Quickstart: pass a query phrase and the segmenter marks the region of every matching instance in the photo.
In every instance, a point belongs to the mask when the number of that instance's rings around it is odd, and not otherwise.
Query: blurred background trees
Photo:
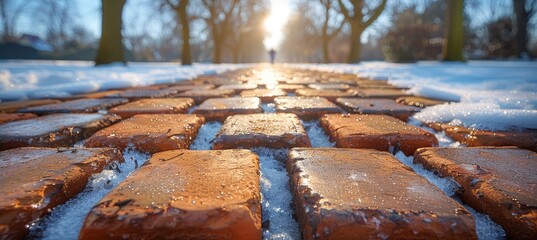
[[[422,60],[443,60],[442,49],[449,42],[446,34],[449,26],[448,3],[462,3],[462,9],[457,9],[454,13],[462,17],[462,30],[458,21],[457,32],[464,36],[457,48],[462,50],[455,59],[501,59],[526,59],[537,56],[537,0],[403,0],[399,1],[375,0],[290,0],[292,11],[284,30],[284,39],[278,49],[278,62],[312,62],[317,63],[356,62],[366,60],[384,60],[396,62],[412,62]],[[270,0],[137,0],[126,2],[122,20],[122,44],[126,61],[176,61],[186,65],[195,62],[262,62],[268,59],[267,49],[263,45],[265,33],[263,23],[270,10]],[[93,60],[96,56],[101,36],[80,17],[89,12],[100,15],[102,6],[95,6],[93,10],[81,11],[80,5],[88,4],[79,0],[0,0],[0,25],[1,29],[0,58]]]

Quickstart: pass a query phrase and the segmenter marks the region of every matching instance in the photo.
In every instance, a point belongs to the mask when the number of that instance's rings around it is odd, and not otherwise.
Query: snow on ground
[[[191,79],[202,74],[215,74],[250,65],[218,64],[195,64],[191,66],[180,66],[176,63],[129,63],[127,67],[120,65],[110,65],[94,67],[93,62],[83,61],[35,61],[12,60],[8,61],[0,61],[0,100],[5,101],[26,99],[63,97],[97,91],[129,87],[171,83]]]
[[[30,235],[34,235],[37,238],[48,240],[57,239],[77,239],[85,218],[93,206],[120,183],[137,168],[142,165],[145,161],[149,159],[149,155],[130,150],[126,150],[123,155],[125,162],[121,163],[115,163],[111,165],[110,169],[104,170],[100,173],[94,175],[89,181],[84,191],[79,194],[74,198],[65,203],[54,208],[50,215],[30,226],[31,231]]]
[[[212,122],[207,122],[202,125],[198,132],[196,137],[190,146],[189,150],[211,150],[212,146],[212,143],[216,136],[216,135],[221,128],[222,127],[222,123],[214,121],[210,121]]]
[[[290,64],[286,66],[307,69],[356,74],[373,79],[388,80],[388,82],[401,87],[409,88],[408,92],[414,95],[457,102],[444,105],[430,107],[415,115],[414,118],[423,122],[456,122],[469,127],[494,130],[504,130],[520,128],[526,128],[537,129],[537,61],[470,61],[466,63],[449,63],[448,62],[421,62],[409,64],[402,64],[382,62],[363,62],[359,64]]]
[[[330,141],[329,137],[321,126],[319,120],[315,121],[308,121],[302,122],[313,147],[315,148],[320,147],[335,147],[335,142]]]
[[[469,206],[461,203],[461,201],[454,196],[460,186],[451,178],[441,178],[431,171],[427,170],[420,164],[413,164],[413,156],[407,156],[401,152],[397,152],[394,156],[404,164],[410,167],[419,175],[425,178],[441,190],[448,196],[455,198],[456,201],[460,203],[473,215],[476,222],[476,231],[479,240],[506,239],[506,234],[502,227],[491,220],[488,215],[478,212]]]

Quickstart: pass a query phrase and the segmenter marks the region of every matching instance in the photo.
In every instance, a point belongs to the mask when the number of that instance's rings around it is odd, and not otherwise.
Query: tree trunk
[[[115,62],[119,62],[126,63],[121,31],[122,27],[122,11],[125,4],[126,0],[101,0],[102,4],[102,26],[101,37],[95,63],[97,65],[107,64]]]
[[[447,30],[446,37],[443,48],[443,61],[464,61],[463,53],[464,41],[463,11],[464,0],[446,0],[448,5],[447,10]]]
[[[323,63],[330,63],[329,48],[329,44],[330,40],[328,36],[324,35],[326,36],[322,36],[322,45],[323,59]]]
[[[359,63],[360,61],[361,49],[361,36],[363,32],[365,29],[359,25],[361,24],[359,23],[354,23],[350,22],[351,28],[351,33],[350,35],[351,47],[347,63]]]
[[[220,37],[220,36],[217,35],[213,37],[214,46],[213,59],[213,63],[217,64],[221,63],[221,57],[222,45],[222,41]]]
[[[518,58],[522,58],[524,54],[529,54],[529,51],[527,49],[528,36],[527,32],[528,18],[528,14],[525,8],[526,0],[513,0],[513,6],[514,12],[516,16],[516,25],[517,29],[516,36],[516,53]]]
[[[232,60],[234,64],[235,64],[239,63],[240,51],[241,47],[240,49],[240,43],[238,44],[234,47],[232,49]]]
[[[191,65],[192,63],[192,58],[190,44],[190,34],[188,17],[187,12],[187,4],[184,4],[184,6],[181,6],[178,10],[179,15],[182,29],[182,36],[183,40],[182,47],[182,51],[181,64],[184,65]]]

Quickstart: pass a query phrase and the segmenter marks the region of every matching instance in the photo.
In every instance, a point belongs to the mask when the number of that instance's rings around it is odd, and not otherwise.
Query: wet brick
[[[208,90],[195,90],[187,91],[183,93],[177,94],[176,97],[183,97],[190,98],[194,99],[196,104],[200,104],[204,101],[211,98],[219,98],[230,97],[234,95],[236,91],[229,89],[212,89]]]
[[[299,89],[295,91],[295,92],[297,96],[312,97],[322,97],[327,99],[331,101],[335,101],[337,99],[335,98],[344,97],[353,97],[355,94],[351,92],[347,92],[339,90],[328,90],[308,89]]]
[[[298,220],[304,239],[476,239],[473,216],[458,203],[442,193],[438,188],[419,176],[388,153],[367,149],[307,148],[295,148],[290,151],[287,167]]]
[[[411,96],[411,95],[404,92],[403,90],[399,89],[388,89],[370,88],[367,88],[363,89],[351,89],[346,92],[351,93],[355,96],[363,97],[368,98],[384,98],[395,99],[406,96]]]
[[[343,113],[344,111],[333,103],[324,98],[292,97],[279,97],[275,99],[276,108],[276,112],[283,113],[293,113],[302,119],[307,120],[317,120],[325,114]]]
[[[404,105],[396,103],[393,99],[371,98],[338,98],[335,102],[347,111],[351,113],[370,114],[382,114],[392,116],[397,118],[403,121],[407,121],[408,118],[415,113],[420,111],[421,109],[416,107]]]
[[[496,222],[502,226],[510,239],[537,239],[537,175],[535,171],[537,167],[537,153],[512,147],[500,148],[490,147],[486,148],[423,148],[416,151],[414,162],[423,164],[425,168],[433,170],[441,176],[453,178],[463,189],[457,193],[463,201],[478,211],[486,213]]]
[[[26,225],[40,217],[44,216],[54,207],[74,197],[86,187],[89,178],[94,174],[100,172],[113,161],[124,161],[119,151],[108,148],[94,149],[74,148],[70,149],[42,148],[18,148],[0,152],[0,200],[0,239],[22,239],[27,233]]]
[[[261,203],[259,181],[259,167],[257,155],[247,150],[194,151],[184,150],[175,150],[155,154],[151,159],[99,202],[87,216],[79,239],[121,239],[125,238],[138,239],[261,239]]]
[[[17,111],[23,113],[34,113],[40,115],[56,113],[88,113],[95,112],[128,102],[128,99],[122,98],[111,98],[107,99],[80,99],[58,103],[46,105],[25,108]]]
[[[261,102],[259,98],[253,97],[246,97],[242,98],[238,97],[234,97],[230,98],[215,98],[209,99],[205,101],[197,108],[192,113],[204,115],[207,121],[217,121],[224,122],[226,118],[233,115],[242,114],[262,113],[263,111],[260,106]]]
[[[66,147],[71,145],[78,141],[88,137],[98,130],[108,126],[120,120],[119,116],[112,115],[92,114],[78,114],[56,114],[48,115],[31,119],[16,121],[0,125],[0,150],[12,149],[13,148],[30,146],[43,147],[58,147],[62,146]]]
[[[304,147],[310,147],[311,143],[306,133],[304,128],[299,119],[295,114],[281,113],[275,114],[260,114],[238,115],[232,116],[227,119],[214,140],[213,149],[255,148],[256,147],[281,148]]]
[[[2,124],[6,123],[20,120],[29,119],[37,117],[35,114],[27,113],[0,113],[0,124]]]
[[[416,149],[423,147],[437,146],[438,142],[434,135],[426,131],[403,122],[393,117],[385,115],[346,114],[329,114],[320,119],[321,125],[327,133],[329,133],[331,139],[335,141],[337,147],[348,148],[366,148],[394,152],[401,150],[407,155],[412,155]]]
[[[194,105],[194,100],[190,98],[156,98],[152,99],[145,99],[139,100],[115,107],[109,110],[110,113],[116,114],[120,116],[125,119],[137,114],[180,114],[187,113],[189,108]]]
[[[397,98],[396,102],[399,103],[408,105],[422,108],[446,103],[446,101],[433,99],[420,97],[410,96],[406,96],[408,97],[403,97]]]
[[[263,102],[271,102],[277,97],[286,96],[287,94],[286,92],[280,89],[255,89],[253,90],[248,90],[242,91],[240,95],[243,97],[258,97]]]
[[[130,146],[139,151],[151,153],[177,149],[187,149],[193,140],[204,121],[204,117],[195,115],[179,114],[139,114],[99,131],[90,137],[84,144],[87,147],[114,147],[122,150]]]

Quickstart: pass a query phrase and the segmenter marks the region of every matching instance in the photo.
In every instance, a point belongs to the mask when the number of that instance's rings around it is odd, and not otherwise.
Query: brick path
[[[84,189],[91,176],[113,166],[112,162],[133,161],[119,154],[127,148],[151,154],[151,158],[90,209],[83,223],[80,237],[84,239],[130,238],[175,239],[249,239],[272,238],[335,239],[378,238],[425,239],[476,239],[476,221],[468,206],[487,215],[503,227],[509,238],[537,239],[537,133],[534,129],[515,132],[491,132],[433,122],[417,126],[407,123],[409,116],[427,106],[444,103],[437,100],[411,96],[384,81],[364,79],[354,75],[261,66],[210,76],[203,76],[176,84],[114,90],[71,97],[67,99],[37,100],[0,104],[0,239],[20,239],[29,233],[28,226],[48,214],[52,208],[73,198]],[[411,163],[404,164],[392,155],[400,151],[440,177],[451,177],[460,187],[455,196],[450,196],[409,167],[419,166]],[[441,148],[437,137],[446,135],[472,148]]]

